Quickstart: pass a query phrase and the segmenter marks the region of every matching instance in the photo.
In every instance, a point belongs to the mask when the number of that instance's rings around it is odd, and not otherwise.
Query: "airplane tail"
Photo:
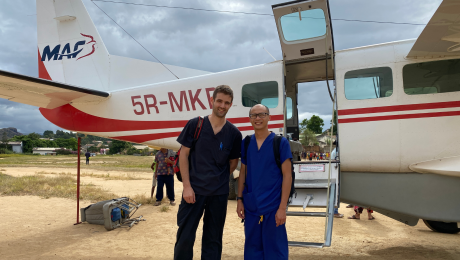
[[[37,0],[37,22],[39,77],[45,79],[61,82],[90,89],[105,91],[109,90],[109,66],[110,56],[98,32],[81,0]]]

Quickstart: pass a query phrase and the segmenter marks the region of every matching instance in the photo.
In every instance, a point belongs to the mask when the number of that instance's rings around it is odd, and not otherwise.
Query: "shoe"
[[[154,205],[155,206],[160,206],[161,205],[161,201],[156,201]]]
[[[353,208],[354,206],[350,204],[345,207],[347,208]]]
[[[170,204],[171,206],[175,206],[177,204],[173,201],[171,201]]]
[[[345,216],[342,214],[334,214],[334,217],[337,218],[342,218]]]

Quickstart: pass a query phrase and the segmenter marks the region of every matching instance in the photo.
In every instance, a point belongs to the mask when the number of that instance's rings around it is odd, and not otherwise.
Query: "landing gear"
[[[459,233],[460,231],[456,222],[444,222],[427,220],[423,220],[426,225],[433,231],[442,233],[455,234]]]

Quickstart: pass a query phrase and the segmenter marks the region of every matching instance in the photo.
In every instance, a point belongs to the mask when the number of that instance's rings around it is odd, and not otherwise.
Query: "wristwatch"
[[[243,197],[237,197],[236,200],[240,200],[243,201]]]

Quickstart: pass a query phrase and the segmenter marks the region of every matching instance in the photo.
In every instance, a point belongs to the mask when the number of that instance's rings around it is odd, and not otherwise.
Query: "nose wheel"
[[[427,227],[428,227],[433,231],[442,233],[455,234],[459,233],[460,231],[456,222],[444,222],[427,220],[423,220]]]

